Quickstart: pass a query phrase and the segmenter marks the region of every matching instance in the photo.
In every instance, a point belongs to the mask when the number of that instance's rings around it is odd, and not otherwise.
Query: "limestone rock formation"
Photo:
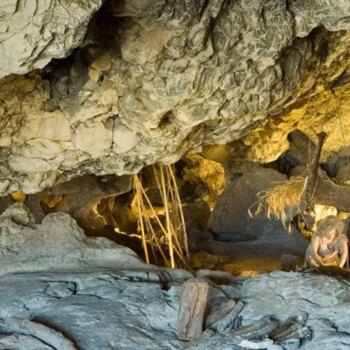
[[[62,58],[68,55],[82,43],[89,22],[94,14],[102,4],[102,0],[81,1],[57,0],[49,0],[43,1],[36,0],[32,1],[3,1],[0,5],[0,77],[13,73],[20,74],[27,73],[35,69],[42,68],[48,64],[53,58]]]
[[[9,207],[0,217],[0,274],[11,272],[30,272],[48,269],[55,270],[67,270],[78,267],[95,268],[108,266],[122,268],[126,266],[131,267],[143,268],[144,265],[134,252],[127,248],[116,244],[104,238],[87,238],[82,230],[68,214],[60,213],[49,214],[44,219],[41,225],[34,224],[34,218],[22,203],[16,203]]]
[[[83,46],[65,61],[54,62],[45,69],[22,76],[11,75],[0,80],[0,194],[21,190],[30,194],[84,173],[123,175],[136,172],[147,164],[176,161],[189,149],[199,149],[202,145],[216,143],[222,144],[240,138],[267,116],[290,113],[289,118],[305,123],[305,111],[295,112],[293,108],[312,96],[319,105],[326,96],[325,89],[331,86],[346,96],[346,74],[349,63],[349,38],[347,33],[339,31],[349,29],[350,4],[346,1],[294,1],[288,2],[271,0],[265,2],[216,0],[204,1],[175,1],[159,0],[153,1],[108,1],[91,24]],[[87,22],[101,2],[97,0],[87,4],[81,1],[67,2],[47,1],[44,8],[39,2],[23,2],[20,7],[0,5],[5,20],[0,38],[1,45],[12,45],[11,36],[17,39],[18,50],[0,50],[0,55],[5,55],[3,71],[25,72],[37,67],[42,67],[53,57],[63,57],[81,42]],[[244,139],[249,157],[259,161],[270,161],[286,150],[287,140],[283,138],[294,128],[295,120],[285,123],[279,118],[265,123],[267,133],[257,142],[256,137],[261,136],[259,130]],[[335,119],[323,112],[316,117],[322,121],[328,120],[330,129]],[[34,10],[36,22],[28,24],[29,16]],[[261,146],[269,142],[269,153]],[[52,23],[64,23],[53,28]],[[274,136],[268,130],[271,123]]]
[[[69,213],[93,227],[100,227],[98,205],[112,197],[129,192],[131,175],[156,162],[174,163],[188,151],[200,152],[205,148],[203,156],[188,156],[183,183],[201,183],[189,197],[185,215],[193,250],[203,249],[209,253],[224,254],[252,271],[266,257],[264,264],[278,262],[282,254],[303,255],[307,241],[294,232],[290,235],[282,228],[261,218],[250,219],[246,211],[256,200],[256,193],[285,176],[259,166],[233,171],[233,161],[273,162],[291,147],[287,136],[297,129],[315,142],[317,132],[324,131],[328,134],[321,159],[329,176],[337,176],[344,184],[348,181],[350,149],[350,123],[348,106],[350,102],[350,0],[0,0],[0,197],[15,191],[50,196],[52,206],[67,213],[50,213],[39,224],[22,202],[11,205],[0,216],[0,349],[34,350],[175,349],[231,349],[248,347],[252,339],[231,339],[232,334],[205,332],[197,343],[185,343],[177,338],[176,329],[181,287],[186,280],[195,277],[210,280],[209,306],[214,310],[233,299],[243,305],[240,315],[243,328],[265,317],[281,323],[291,316],[306,315],[309,339],[295,339],[289,346],[264,338],[267,349],[343,350],[350,349],[349,310],[350,290],[348,280],[305,271],[265,273],[256,278],[243,278],[216,271],[188,271],[147,265],[131,250],[104,238],[88,238]],[[220,242],[206,228],[206,219],[222,189],[225,168],[227,184],[212,213],[212,227],[218,237],[250,241]],[[296,158],[298,165],[306,165],[313,147],[311,140],[308,153]],[[131,203],[130,197],[126,196],[113,206],[113,211]],[[12,199],[8,197],[0,205],[1,211]],[[333,192],[338,196],[342,187],[335,184]],[[128,207],[118,213],[125,219]],[[213,144],[219,145],[211,152],[206,148]],[[342,198],[347,205],[349,196],[344,192]],[[290,148],[289,159],[297,151]],[[35,208],[41,209],[38,199]]]
[[[252,163],[245,163],[229,169],[226,174],[224,191],[219,197],[211,214],[210,223],[211,228],[217,236],[219,240],[236,241],[256,239],[262,236],[265,230],[271,230],[274,225],[281,224],[268,219],[265,213],[257,213],[259,202],[259,194],[274,187],[281,181],[286,181],[287,177],[272,169],[266,169]]]
[[[80,177],[77,177],[72,180],[53,187],[43,192],[41,198],[50,211],[60,212],[64,212],[68,213],[78,222],[79,226],[86,230],[91,229],[101,229],[106,223],[104,217],[99,214],[97,208],[102,199],[113,198],[130,191],[132,188],[132,182],[130,176],[124,176],[120,177],[109,175],[102,177],[98,177],[91,175],[85,175]]]

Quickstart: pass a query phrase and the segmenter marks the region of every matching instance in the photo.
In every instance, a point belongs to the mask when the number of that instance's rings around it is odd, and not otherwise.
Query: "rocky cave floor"
[[[307,317],[306,326],[311,335],[306,339],[294,339],[280,343],[272,341],[260,349],[348,349],[350,345],[350,335],[348,330],[350,293],[349,281],[344,277],[327,276],[316,271],[302,272],[288,272],[276,271],[262,274],[257,277],[240,277],[221,271],[203,269],[192,272],[179,269],[169,269],[144,264],[133,251],[104,238],[88,238],[69,215],[64,213],[53,213],[45,217],[41,224],[35,224],[32,216],[22,204],[18,203],[9,207],[0,217],[0,272],[0,349],[44,350],[73,349],[93,350],[102,349],[198,349],[250,349],[242,341],[247,339],[231,336],[227,333],[205,331],[199,341],[187,342],[177,339],[177,320],[181,287],[186,280],[196,277],[210,281],[208,314],[230,299],[243,301],[244,306],[241,312],[242,326],[250,325],[268,315],[281,322],[290,317]]]
[[[265,237],[256,241],[228,243],[224,242],[215,242],[207,251],[203,251],[192,253],[191,261],[193,268],[201,268],[219,270],[225,271],[237,276],[257,276],[262,273],[269,272],[282,269],[283,260],[282,256],[291,252],[291,248],[286,245],[292,240],[299,240],[300,233],[295,230],[291,233],[292,237],[288,237],[288,233],[282,227],[280,231],[276,230],[270,233],[275,237]],[[299,249],[299,253],[297,256],[290,254],[298,258],[297,263],[298,268],[302,268],[304,263],[302,255],[303,244]],[[285,235],[286,240],[279,239]],[[292,252],[295,253],[295,248]]]
[[[286,180],[287,176],[272,166],[265,167],[251,162],[234,163],[230,166],[196,155],[190,155],[174,167],[183,206],[191,255],[189,269],[173,269],[145,264],[139,239],[115,231],[114,226],[131,233],[137,230],[134,210],[135,196],[129,177],[108,177],[82,176],[35,195],[16,193],[2,199],[0,211],[0,284],[0,349],[38,350],[57,349],[71,350],[138,349],[256,349],[280,350],[303,349],[348,349],[350,345],[350,333],[347,328],[347,304],[350,297],[349,275],[347,270],[307,270],[303,268],[303,257],[308,241],[293,225],[290,232],[277,220],[267,219],[265,215],[256,213],[254,206],[260,193]],[[185,282],[194,278],[210,281],[206,318],[233,300],[244,304],[239,316],[240,328],[263,323],[263,328],[241,336],[206,329],[198,340],[182,341],[178,336],[178,319],[181,291]],[[292,325],[295,332],[290,339],[275,339],[267,328],[272,325],[277,328],[290,318],[303,321]],[[155,209],[161,210],[159,197],[149,170],[145,169],[140,176]],[[283,256],[296,258],[297,269],[290,272],[283,271]],[[50,210],[44,213],[45,204]]]

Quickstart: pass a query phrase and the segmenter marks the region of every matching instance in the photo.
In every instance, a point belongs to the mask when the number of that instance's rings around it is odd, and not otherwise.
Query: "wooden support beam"
[[[339,210],[349,212],[350,210],[350,185],[339,185],[329,179],[323,179],[318,176],[318,170],[322,149],[326,135],[323,131],[317,135],[318,141],[314,152],[313,159],[306,172],[303,176],[308,177],[307,184],[300,206],[302,208],[306,207],[309,203],[336,207]]]
[[[180,299],[177,334],[179,339],[189,341],[198,339],[202,335],[204,318],[207,304],[209,287],[209,282],[205,280],[191,279],[184,283],[181,290]]]
[[[309,166],[307,174],[308,178],[308,181],[307,186],[305,192],[305,198],[307,205],[311,200],[314,194],[316,188],[318,177],[318,170],[321,153],[323,145],[326,135],[324,132],[320,132],[322,133],[317,134],[318,140],[312,162]]]

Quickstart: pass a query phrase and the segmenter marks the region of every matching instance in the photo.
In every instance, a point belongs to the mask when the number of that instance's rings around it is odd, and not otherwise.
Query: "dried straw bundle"
[[[291,219],[290,212],[297,208],[300,208],[303,196],[305,192],[308,178],[296,177],[292,177],[291,179],[279,183],[276,187],[259,193],[258,196],[259,199],[257,213],[262,211],[266,212],[266,216],[269,218],[275,218],[280,219],[284,227],[288,227]]]

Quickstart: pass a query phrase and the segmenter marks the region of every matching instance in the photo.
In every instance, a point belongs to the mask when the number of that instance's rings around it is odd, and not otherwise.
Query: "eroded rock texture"
[[[89,22],[93,14],[102,5],[102,0],[93,0],[89,1],[75,0],[65,0],[61,1],[57,0],[44,0],[16,1],[4,0],[0,5],[0,76],[8,75],[12,73],[23,74],[38,68],[42,68],[48,64],[53,58],[61,58],[67,56],[71,51],[82,43]]]
[[[142,268],[144,265],[134,252],[128,248],[121,246],[102,237],[93,239],[86,237],[83,231],[69,215],[64,213],[56,213],[46,216],[41,225],[34,224],[34,218],[27,208],[21,203],[16,203],[8,208],[0,217],[0,255],[1,265],[0,274],[11,272],[30,272],[48,269],[65,270],[80,266],[88,269],[118,265],[122,269],[124,266]]]
[[[8,209],[0,218],[0,348],[21,350],[82,349],[86,350],[109,349],[136,349],[140,347],[151,350],[162,349],[247,349],[239,344],[243,340],[224,333],[206,333],[197,343],[180,342],[176,335],[180,293],[183,282],[194,275],[184,270],[166,269],[144,264],[129,250],[104,239],[93,240],[86,237],[73,220],[66,214],[53,214],[46,217],[41,225],[35,225],[29,211],[17,203]],[[294,349],[305,349],[344,350],[349,348],[350,336],[348,327],[350,314],[348,304],[350,299],[349,282],[344,279],[309,273],[289,273],[277,272],[254,278],[236,278],[222,272],[201,270],[196,272],[197,277],[211,279],[208,309],[215,310],[231,299],[243,301],[244,306],[240,314],[243,326],[250,325],[265,316],[272,316],[279,321],[285,321],[289,316],[308,315],[306,326],[311,330],[312,337],[302,343],[294,342]],[[270,350],[282,347],[269,347]]]
[[[314,96],[316,106],[322,102],[322,93],[329,86],[338,87],[345,97],[344,83],[349,62],[349,35],[345,32],[331,32],[349,28],[350,3],[346,1],[232,1],[226,0],[194,1],[127,1],[108,1],[92,24],[82,48],[66,61],[54,63],[41,72],[32,73],[25,76],[7,76],[0,81],[0,194],[20,190],[32,193],[54,184],[85,173],[121,175],[136,172],[146,165],[158,162],[175,162],[189,149],[199,150],[202,145],[214,143],[221,144],[240,138],[267,116],[290,112],[292,121],[279,131],[281,118],[272,121],[273,136],[268,132],[261,140],[277,144],[267,152],[255,138],[257,132],[243,141],[248,145],[247,156],[263,162],[274,160],[287,148],[286,134],[295,127],[295,115],[305,123],[307,114],[293,109]],[[49,25],[35,25],[53,35],[51,55],[44,50],[35,59],[42,66],[52,57],[62,57],[81,41],[83,30],[81,25],[101,3],[96,1],[90,4],[69,2],[70,6],[78,6],[77,10],[68,10],[64,16],[69,24],[72,12],[81,15],[76,31],[67,23],[67,38],[61,50],[55,40],[64,36],[54,34]],[[322,121],[335,121],[325,111],[315,116]],[[15,52],[13,63],[18,60],[26,61],[26,57]],[[49,14],[59,13],[62,6],[57,4]],[[26,30],[13,29],[22,39]],[[33,38],[34,53],[41,47]],[[18,49],[26,45],[19,39]],[[29,69],[37,67],[28,60]],[[15,10],[9,5],[6,14]],[[327,29],[314,31],[321,25]],[[12,33],[10,25],[5,33]],[[53,1],[46,6],[55,6]]]

